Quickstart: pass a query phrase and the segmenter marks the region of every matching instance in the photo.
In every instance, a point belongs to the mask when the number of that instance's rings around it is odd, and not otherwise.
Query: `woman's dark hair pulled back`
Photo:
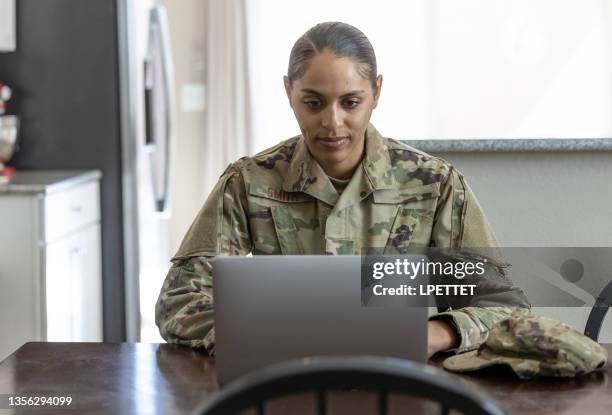
[[[290,54],[287,77],[290,85],[297,79],[301,78],[306,71],[310,59],[328,49],[335,55],[339,57],[349,57],[358,63],[360,74],[365,78],[370,80],[374,89],[376,88],[377,67],[375,53],[369,40],[360,30],[348,24],[340,22],[324,22],[312,27],[295,42]]]

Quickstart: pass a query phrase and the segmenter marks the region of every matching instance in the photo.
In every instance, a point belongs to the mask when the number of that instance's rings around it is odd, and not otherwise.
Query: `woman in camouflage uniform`
[[[381,93],[382,76],[377,74],[374,50],[365,35],[350,25],[335,22],[320,24],[310,29],[295,44],[291,52],[288,73],[284,80],[287,95],[302,133],[252,157],[244,157],[227,167],[193,223],[176,255],[162,288],[156,307],[156,322],[163,337],[169,342],[204,348],[214,354],[214,334],[211,260],[218,255],[275,254],[345,254],[360,255],[363,247],[384,247],[384,253],[403,253],[408,246],[449,248],[496,247],[497,241],[474,195],[461,174],[445,161],[380,135],[369,121]],[[490,327],[517,308],[528,309],[529,305],[522,292],[513,286],[503,271],[487,275],[486,288],[478,291],[469,306],[450,303],[448,310],[429,318],[429,354],[445,350],[464,351],[474,348],[484,341]]]

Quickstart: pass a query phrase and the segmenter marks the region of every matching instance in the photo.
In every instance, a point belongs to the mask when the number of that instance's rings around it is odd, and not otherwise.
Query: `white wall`
[[[535,247],[612,247],[612,152],[578,152],[509,152],[487,153],[455,153],[435,154],[450,162],[465,175],[483,208],[502,246]],[[582,331],[590,309],[569,308],[535,308],[534,312],[552,317],[569,324]],[[612,311],[605,322],[599,339],[603,342],[612,342]],[[593,276],[600,279],[601,284],[612,280],[612,267],[607,275]]]

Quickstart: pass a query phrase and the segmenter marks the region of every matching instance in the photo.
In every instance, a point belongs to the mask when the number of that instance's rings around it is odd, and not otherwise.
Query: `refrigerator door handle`
[[[148,146],[154,146],[153,119],[153,114],[152,101],[153,75],[152,71],[153,71],[151,60],[146,58],[143,65],[144,81],[144,101],[145,133],[145,144]]]
[[[149,43],[147,57],[145,61],[145,102],[146,144],[151,151],[150,156],[152,180],[156,211],[162,213],[169,213],[169,197],[171,153],[174,130],[174,105],[173,72],[170,46],[168,21],[165,8],[158,4],[151,9],[150,14]],[[158,121],[156,117],[162,117]]]
[[[155,8],[157,9],[161,43],[161,48],[162,60],[164,64],[162,69],[165,82],[163,82],[165,103],[164,108],[166,132],[165,136],[167,141],[165,156],[167,169],[166,173],[169,184],[171,146],[172,142],[174,126],[174,107],[173,103],[174,91],[174,85],[171,50],[170,45],[170,32],[168,20],[165,8],[160,5]]]

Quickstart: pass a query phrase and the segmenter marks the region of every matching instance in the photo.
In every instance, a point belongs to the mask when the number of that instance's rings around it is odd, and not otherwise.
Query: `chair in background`
[[[394,393],[404,394],[427,399],[439,404],[443,415],[448,414],[451,409],[467,414],[482,415],[496,415],[504,413],[496,403],[481,393],[460,383],[457,379],[436,368],[401,359],[365,356],[348,356],[344,357],[324,357],[308,358],[281,363],[261,369],[246,375],[229,384],[218,393],[203,403],[196,413],[203,415],[222,415],[235,414],[250,408],[256,408],[258,414],[262,415],[266,413],[266,402],[276,398],[288,395],[309,392],[317,393],[317,413],[321,415],[326,414],[328,406],[327,393],[333,390],[357,389],[367,391],[374,391],[378,393],[377,404],[379,414],[387,415],[389,407],[389,394]]]
[[[607,312],[612,302],[612,282],[606,285],[598,297],[588,317],[585,329],[584,334],[593,340],[598,341],[600,330]]]

